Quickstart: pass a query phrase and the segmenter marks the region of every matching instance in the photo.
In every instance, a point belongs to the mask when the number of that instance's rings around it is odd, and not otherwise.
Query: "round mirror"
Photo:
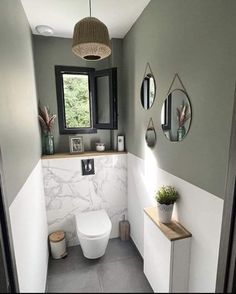
[[[141,97],[141,101],[143,108],[147,110],[148,109],[153,105],[155,99],[156,91],[156,87],[155,80],[153,75],[149,73],[144,77],[141,88],[141,94],[140,92]]]
[[[180,89],[174,89],[168,96],[165,100],[162,107],[161,115],[161,119],[162,129],[165,135],[170,141],[177,142],[183,140],[187,134],[189,130],[191,122],[191,105],[188,97],[186,92]]]
[[[145,138],[146,142],[149,147],[154,147],[156,142],[156,133],[154,128],[148,128],[146,132],[146,134]]]

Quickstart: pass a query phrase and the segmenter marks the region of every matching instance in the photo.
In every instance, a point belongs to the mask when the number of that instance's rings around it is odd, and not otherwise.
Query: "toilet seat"
[[[76,215],[76,221],[77,231],[78,235],[83,238],[87,238],[91,239],[100,238],[108,234],[110,234],[111,228],[112,227],[111,222],[105,210],[103,208],[102,210],[85,212]]]

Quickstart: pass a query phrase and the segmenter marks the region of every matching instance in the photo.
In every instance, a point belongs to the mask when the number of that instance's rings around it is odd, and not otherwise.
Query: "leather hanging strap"
[[[144,73],[143,79],[146,77],[147,73],[147,72],[151,74],[153,76],[154,76],[150,65],[149,62],[147,62]],[[149,72],[148,70],[149,68]]]
[[[167,97],[168,95],[171,91],[173,85],[176,80],[178,80],[183,89],[186,94],[187,92],[185,86],[183,84],[182,80],[180,78],[178,73],[175,73],[174,77],[169,88],[168,92],[167,93]]]
[[[155,129],[154,126],[153,119],[151,118],[150,117],[147,129]]]

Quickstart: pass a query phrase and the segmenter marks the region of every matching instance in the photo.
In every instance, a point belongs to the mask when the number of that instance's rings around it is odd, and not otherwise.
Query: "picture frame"
[[[84,151],[83,137],[81,136],[69,136],[69,143],[70,149],[70,153],[74,154],[77,153],[83,153]]]

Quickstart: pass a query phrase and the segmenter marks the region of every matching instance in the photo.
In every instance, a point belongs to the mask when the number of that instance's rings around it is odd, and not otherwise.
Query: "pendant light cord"
[[[91,0],[89,0],[89,4],[90,12],[90,18],[91,16]]]

